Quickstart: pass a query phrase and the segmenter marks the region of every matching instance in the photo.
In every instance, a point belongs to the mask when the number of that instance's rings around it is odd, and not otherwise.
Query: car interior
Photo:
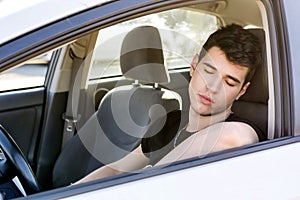
[[[47,90],[46,95],[37,88],[30,88],[30,106],[21,106],[26,103],[26,98],[17,109],[13,110],[8,107],[0,112],[0,120],[2,125],[12,136],[28,161],[40,186],[41,191],[70,185],[99,167],[119,159],[126,155],[139,145],[143,135],[148,127],[162,128],[156,124],[152,127],[154,121],[174,110],[188,111],[189,107],[188,85],[190,80],[189,69],[192,56],[199,51],[208,36],[218,28],[228,24],[237,23],[248,29],[260,39],[263,51],[263,64],[256,72],[246,94],[233,104],[233,112],[254,123],[266,134],[265,138],[269,140],[281,137],[274,135],[274,95],[270,79],[272,79],[272,67],[270,58],[271,50],[269,42],[268,21],[264,5],[261,1],[247,0],[217,0],[213,1],[190,1],[180,4],[136,14],[107,25],[64,45],[60,45],[51,51],[51,58],[45,83]],[[14,125],[14,118],[22,117],[24,125]],[[39,99],[46,102],[44,110]],[[21,92],[16,91],[14,95],[21,97]],[[36,103],[31,102],[35,97]],[[7,94],[1,93],[1,97]]]
[[[180,96],[169,90],[162,88],[159,84],[168,83],[170,78],[164,63],[163,57],[162,46],[158,30],[151,26],[142,26],[134,29],[127,34],[123,41],[121,51],[120,65],[123,76],[128,79],[129,83],[115,87],[104,95],[98,107],[98,109],[73,138],[69,140],[55,163],[53,174],[53,181],[54,187],[70,184],[70,180],[74,182],[85,175],[89,171],[118,160],[130,152],[139,145],[143,136],[153,123],[169,112],[180,109]],[[82,158],[82,162],[85,166],[73,165],[71,161],[78,157]],[[155,125],[158,130],[162,128]],[[109,148],[109,154],[106,153]],[[171,92],[171,96],[167,94]]]

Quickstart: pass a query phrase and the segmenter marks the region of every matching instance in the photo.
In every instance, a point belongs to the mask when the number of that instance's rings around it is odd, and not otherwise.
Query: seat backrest
[[[180,102],[179,95],[172,91],[159,87],[159,84],[164,84],[169,82],[169,74],[164,64],[164,60],[161,39],[158,30],[151,26],[142,26],[134,29],[127,34],[123,41],[121,49],[120,65],[123,76],[134,81],[132,85],[124,85],[118,86],[111,90],[103,99],[100,103],[97,116],[100,124],[109,139],[117,146],[128,152],[132,151],[140,142],[140,140],[148,129],[152,122],[168,112],[180,109]],[[171,93],[171,98],[166,98],[166,93]]]
[[[67,185],[83,177],[95,169],[119,159],[126,155],[139,145],[143,136],[155,120],[165,115],[170,111],[180,109],[181,101],[180,97],[174,92],[159,87],[160,84],[164,84],[169,82],[169,75],[164,63],[163,53],[161,39],[157,29],[150,26],[142,26],[134,29],[127,34],[122,42],[120,62],[121,70],[125,78],[132,80],[132,84],[126,85],[118,85],[104,96],[101,101],[98,109],[72,139],[66,144],[55,165],[53,172],[53,186],[56,187]],[[151,128],[151,131],[155,132],[159,131],[162,127]],[[80,165],[74,165],[73,161],[77,159]]]
[[[235,114],[251,122],[255,125],[262,131],[263,135],[260,139],[260,141],[267,139],[268,119],[268,103],[269,97],[268,86],[267,63],[266,51],[265,44],[265,34],[263,29],[248,29],[259,38],[262,46],[262,65],[257,68],[255,73],[251,81],[251,83],[247,91],[239,100],[234,102],[232,110]]]

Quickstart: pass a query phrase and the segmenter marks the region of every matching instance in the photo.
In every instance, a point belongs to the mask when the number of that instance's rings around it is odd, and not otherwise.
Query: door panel
[[[300,163],[297,158],[299,156],[300,142],[287,145],[283,145],[279,147],[244,155],[222,160],[217,162],[212,162],[209,164],[201,165],[183,170],[175,170],[171,173],[167,173],[147,178],[142,178],[136,181],[124,181],[123,184],[116,184],[111,187],[107,187],[109,181],[104,182],[102,190],[100,180],[97,190],[90,190],[86,193],[83,193],[76,196],[79,200],[80,198],[93,199],[120,199],[120,195],[125,199],[133,199],[143,196],[143,199],[151,200],[156,199],[247,199],[251,200],[256,199],[279,199],[299,199],[299,189],[298,185],[300,177],[299,169]],[[277,165],[285,173],[279,173]],[[65,199],[73,199],[75,196],[70,196]]]
[[[4,92],[0,93],[0,124],[8,131],[19,146],[24,154],[27,158],[31,165],[33,164],[33,160],[35,149],[37,143],[40,124],[41,120],[42,112],[44,97],[44,86],[39,88]]]

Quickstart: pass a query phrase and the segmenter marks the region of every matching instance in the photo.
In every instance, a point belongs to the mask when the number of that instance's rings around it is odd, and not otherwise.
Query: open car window
[[[127,139],[130,143],[125,143],[132,149],[125,151],[128,153],[138,146],[138,142],[136,141],[129,145],[132,140],[113,135],[120,129],[130,127],[131,120],[123,120],[120,124],[114,121],[114,117],[119,116],[123,119],[129,119],[133,116],[124,116],[120,114],[101,112],[110,108],[114,110],[113,106],[102,106],[104,101],[108,101],[112,98],[121,105],[127,101],[123,99],[115,99],[112,97],[106,98],[117,90],[126,90],[125,86],[131,87],[134,83],[134,78],[123,76],[120,65],[121,49],[122,43],[128,32],[138,27],[145,26],[152,26],[157,28],[162,39],[162,47],[164,58],[164,63],[169,72],[170,82],[166,84],[161,84],[163,89],[167,89],[172,90],[171,96],[168,96],[166,103],[163,104],[164,108],[168,111],[176,109],[186,112],[189,108],[189,100],[188,87],[190,75],[189,73],[190,65],[194,55],[199,52],[202,46],[209,36],[213,32],[226,23],[227,18],[221,19],[216,15],[204,10],[212,7],[208,2],[207,4],[199,4],[181,7],[127,20],[101,29],[97,33],[97,39],[94,48],[90,57],[89,68],[86,84],[88,101],[78,105],[86,105],[78,108],[85,114],[80,116],[89,116],[79,124],[79,128],[86,128],[85,121],[89,122],[90,117],[96,117],[99,123],[107,123],[112,124],[116,123],[117,128],[107,132],[109,140],[113,138],[112,144],[121,143]],[[233,112],[256,125],[263,132],[264,136],[260,141],[266,140],[269,129],[269,122],[273,116],[269,114],[270,109],[273,110],[273,104],[269,104],[269,100],[274,98],[269,96],[269,89],[273,87],[269,82],[269,76],[273,72],[267,59],[260,67],[254,80],[251,84],[246,95],[234,103]],[[250,29],[259,39],[263,49],[264,59],[270,52],[270,48],[268,48],[268,33],[266,28],[267,24],[263,24],[260,13],[262,8],[260,4],[246,2],[243,6],[246,8],[249,3],[253,10],[257,15],[248,18],[240,19],[238,15],[234,16],[235,20],[230,19],[235,23],[239,23],[243,25],[245,29]],[[138,110],[137,113],[146,113],[150,110]],[[223,8],[223,4],[216,3],[216,7]],[[92,101],[92,109],[86,110]],[[115,160],[113,156],[108,159],[110,162]],[[180,99],[178,104],[174,99]],[[153,86],[151,82],[146,86]],[[127,107],[123,109],[129,109],[129,103]],[[133,107],[138,108],[138,104]],[[98,129],[102,131],[102,126]],[[89,152],[95,152],[90,149]],[[108,163],[106,160],[104,164]]]

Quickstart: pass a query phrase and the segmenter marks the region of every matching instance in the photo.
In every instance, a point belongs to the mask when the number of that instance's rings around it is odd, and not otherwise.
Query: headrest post
[[[139,86],[140,84],[139,85],[139,80],[133,80],[135,81],[131,84],[134,86]]]

